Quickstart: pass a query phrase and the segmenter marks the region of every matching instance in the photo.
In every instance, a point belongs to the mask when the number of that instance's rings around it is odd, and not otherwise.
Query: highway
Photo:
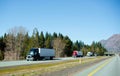
[[[52,60],[46,60],[32,61],[23,60],[11,61],[0,61],[0,68],[9,67],[13,66],[26,65],[33,64],[44,63],[57,62],[69,60],[72,60],[79,59],[79,57],[77,58],[70,57],[66,57],[64,58],[55,58]],[[81,57],[84,58],[95,58],[93,57]]]
[[[15,66],[22,65],[34,64],[41,63],[45,63],[54,62],[58,62],[68,60],[78,59],[76,58],[71,57],[67,57],[65,58],[55,58],[52,60],[46,60],[32,61],[23,60],[13,61],[0,61],[0,68],[7,67]]]
[[[120,57],[117,55],[113,57],[112,58],[101,62],[97,64],[87,68],[84,70],[80,72],[78,72],[75,74],[73,75],[76,76],[120,76]]]

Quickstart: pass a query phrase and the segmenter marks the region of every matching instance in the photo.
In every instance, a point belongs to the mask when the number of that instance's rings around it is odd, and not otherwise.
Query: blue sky
[[[69,36],[71,40],[76,41],[76,40],[80,40],[86,43],[87,44],[91,44],[93,40],[94,41],[99,41],[103,39],[107,39],[108,38],[114,34],[120,34],[120,1],[118,0],[0,0],[0,36],[3,36],[5,32],[6,34],[8,31],[8,30],[17,26],[21,26],[25,27],[27,31],[28,31],[30,35],[35,27],[36,28],[40,31],[52,33],[54,32]]]

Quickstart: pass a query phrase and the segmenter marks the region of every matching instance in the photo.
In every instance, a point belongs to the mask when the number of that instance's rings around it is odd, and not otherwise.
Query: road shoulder
[[[96,64],[109,58],[110,57],[104,57],[106,58],[102,58],[91,62],[92,61],[88,62],[85,62],[87,63],[77,65],[72,67],[66,68],[61,70],[48,73],[44,73],[44,74],[38,76],[74,76],[74,74],[79,73],[79,72],[84,70]]]

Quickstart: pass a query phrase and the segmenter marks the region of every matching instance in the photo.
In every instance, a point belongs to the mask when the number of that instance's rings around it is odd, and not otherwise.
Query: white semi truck
[[[93,56],[93,53],[91,52],[87,52],[87,56]]]
[[[33,61],[45,59],[49,59],[52,60],[55,56],[55,50],[53,49],[39,48],[34,48],[30,49],[29,53],[27,55],[26,60],[29,61]]]

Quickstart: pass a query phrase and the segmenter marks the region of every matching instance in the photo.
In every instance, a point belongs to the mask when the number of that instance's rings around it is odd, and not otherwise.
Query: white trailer
[[[93,56],[93,53],[91,52],[87,52],[87,56]]]
[[[53,49],[39,48],[34,48],[30,49],[30,50],[26,58],[28,60],[26,61],[34,60],[38,60],[47,59],[51,59],[52,60],[55,56],[55,50]]]

